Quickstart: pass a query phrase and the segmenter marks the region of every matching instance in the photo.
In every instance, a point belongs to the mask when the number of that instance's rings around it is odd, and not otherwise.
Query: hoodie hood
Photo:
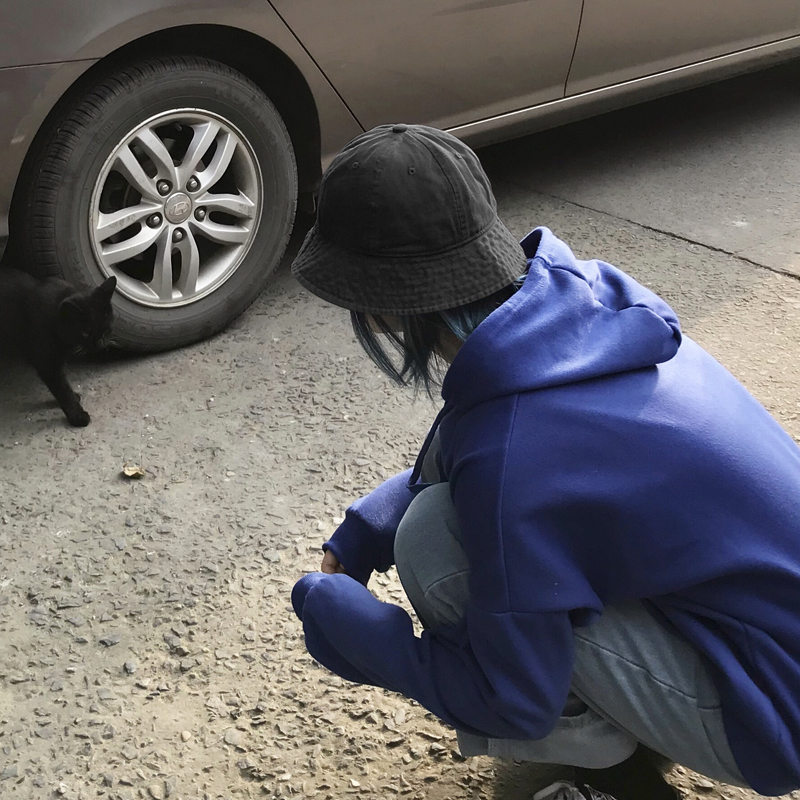
[[[529,271],[523,286],[469,336],[448,370],[441,392],[445,401],[463,409],[496,397],[577,382],[650,366],[670,360],[677,353],[682,339],[677,315],[663,300],[615,267],[599,260],[579,261],[568,246],[543,226],[532,231],[521,243],[529,262]]]

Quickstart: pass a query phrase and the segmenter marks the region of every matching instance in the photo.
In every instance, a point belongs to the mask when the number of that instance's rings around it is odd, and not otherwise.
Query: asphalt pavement
[[[302,218],[272,285],[230,329],[209,341],[171,353],[72,365],[69,371],[93,420],[88,429],[70,429],[30,369],[0,363],[0,767],[0,795],[18,798],[136,798],[384,797],[396,794],[429,800],[529,798],[523,770],[482,759],[463,763],[453,754],[454,736],[413,704],[373,689],[349,687],[327,675],[307,657],[287,593],[296,577],[319,564],[320,548],[352,499],[411,462],[436,408],[388,385],[355,345],[346,314],[310,296],[293,281],[287,266],[310,222]],[[790,65],[492,147],[480,153],[492,179],[502,217],[517,236],[546,224],[581,256],[609,260],[661,294],[677,310],[684,328],[747,385],[796,439],[800,440],[800,134],[800,65]],[[680,773],[675,777],[687,791],[714,798],[749,796]],[[392,576],[374,583],[380,597],[402,603],[401,587]],[[136,483],[119,474],[128,459],[141,464],[146,476]]]

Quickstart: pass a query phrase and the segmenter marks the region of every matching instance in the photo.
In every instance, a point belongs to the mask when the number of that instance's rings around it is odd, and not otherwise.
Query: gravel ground
[[[86,430],[70,429],[27,367],[0,363],[0,770],[0,797],[225,800],[236,798],[408,798],[526,800],[536,782],[528,766],[459,757],[453,734],[417,705],[384,691],[346,684],[311,661],[289,602],[290,586],[303,571],[318,568],[321,542],[331,533],[349,502],[412,461],[436,408],[393,388],[370,366],[353,341],[345,314],[311,297],[292,281],[284,264],[270,290],[221,337],[181,351],[151,357],[76,364],[70,371],[94,420]],[[603,255],[664,295],[682,315],[684,328],[740,377],[796,438],[800,435],[797,366],[800,362],[800,285],[794,280],[700,247],[498,182],[501,212],[519,236],[537,222],[548,224],[582,255]],[[671,776],[691,797],[748,798],[755,796],[678,771]],[[393,572],[371,583],[379,598],[405,603],[397,578]],[[142,464],[146,476],[134,481],[120,475],[126,460]]]

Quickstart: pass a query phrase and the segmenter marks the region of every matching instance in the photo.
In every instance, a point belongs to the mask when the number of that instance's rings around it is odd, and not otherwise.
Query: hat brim
[[[401,316],[427,313],[459,307],[488,296],[512,283],[526,272],[527,259],[519,243],[497,216],[493,223],[475,238],[452,249],[431,255],[419,256],[387,256],[361,253],[341,247],[322,236],[315,225],[308,234],[291,268],[294,276],[306,289],[328,302],[350,310],[368,313]]]

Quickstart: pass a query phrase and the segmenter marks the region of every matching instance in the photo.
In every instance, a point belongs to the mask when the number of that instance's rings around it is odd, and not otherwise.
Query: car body
[[[59,274],[78,283],[99,284],[105,275],[116,274],[123,279],[118,310],[123,320],[122,344],[142,350],[185,344],[218,330],[251,301],[282,254],[297,201],[309,208],[323,168],[348,140],[379,123],[423,123],[446,129],[478,147],[788,59],[800,53],[800,3],[794,0],[691,0],[409,0],[135,0],[121,5],[95,0],[32,0],[4,4],[4,24],[0,32],[0,240],[11,239],[10,260],[40,275]],[[109,206],[99,192],[137,130],[140,143],[154,132],[166,142],[165,125],[198,133],[210,121],[234,137],[241,162],[232,172],[258,177],[257,205],[223,221],[238,232],[232,245],[191,212],[200,205],[178,184],[182,151],[171,180],[158,165],[150,169],[165,187],[163,214],[141,217],[158,197],[147,198],[128,178],[127,193]],[[288,159],[281,191],[270,194],[270,177],[258,174],[269,140],[260,149],[223,113],[176,102],[174,115],[159,88],[174,56],[183,60],[179,66],[199,86],[209,62],[242,76],[240,98],[257,88],[273,105],[297,170],[293,179]],[[106,94],[121,71],[132,89],[139,85],[129,67],[156,59],[160,65],[139,102],[139,118],[122,96],[108,107],[116,115],[87,122],[81,134],[98,142],[97,148],[58,159],[66,125],[93,110],[87,101],[102,83]],[[160,290],[152,290],[159,267],[137,272],[118,265],[98,230],[131,208],[129,242],[138,230],[164,264],[190,239],[193,249],[171,272],[163,266]],[[205,257],[194,244],[208,234],[227,255],[209,257],[214,266],[208,278],[186,289],[188,264],[203,276]],[[275,204],[287,204],[289,211],[271,233],[274,243],[259,240],[265,216]],[[237,274],[253,276],[213,308],[212,298]],[[48,181],[61,180],[63,171],[66,188],[39,201]],[[59,209],[74,197],[81,212],[58,221]],[[234,188],[216,206],[228,208],[244,189],[233,179]],[[94,185],[74,179],[74,171],[93,167]],[[128,128],[113,128],[111,120],[123,115],[131,112]],[[150,96],[164,117],[146,117]],[[81,249],[69,254],[71,239],[86,239]],[[252,263],[257,242],[262,265]],[[150,239],[143,220],[154,223]],[[136,317],[137,304],[148,312]]]

